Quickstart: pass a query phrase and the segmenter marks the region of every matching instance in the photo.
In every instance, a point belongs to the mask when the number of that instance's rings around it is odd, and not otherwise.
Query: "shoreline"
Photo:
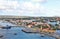
[[[46,32],[42,32],[38,30],[39,31],[37,32],[37,30],[33,30],[32,28],[24,27],[26,29],[21,30],[26,33],[38,33],[43,34],[48,36],[56,38],[56,39],[60,39],[60,35],[57,35],[57,33],[52,33]],[[11,22],[9,22],[18,26],[22,26],[21,25]]]

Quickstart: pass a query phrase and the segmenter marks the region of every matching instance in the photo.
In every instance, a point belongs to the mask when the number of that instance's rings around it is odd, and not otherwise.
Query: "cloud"
[[[27,2],[26,0],[25,2],[21,2],[22,3],[18,2],[17,0],[11,1],[11,0],[0,0],[0,12],[2,10],[3,13],[2,14],[13,14],[13,15],[16,14],[16,15],[33,15],[36,14],[37,12],[40,13],[40,9],[42,9],[42,7],[41,4],[37,3],[35,4],[31,2]],[[35,1],[33,0],[33,1]],[[32,0],[31,0],[32,1]]]
[[[19,15],[19,16],[24,16],[25,15],[26,16],[27,15],[27,16],[52,16],[52,15],[58,15],[60,13],[60,11],[59,11],[60,9],[58,10],[58,9],[49,9],[44,7],[41,3],[46,2],[47,0],[28,0],[28,1],[27,0],[24,1],[24,0],[17,1],[17,0],[0,0],[0,12],[1,12],[1,14],[6,14],[6,15]],[[53,13],[56,13],[56,14],[53,14]],[[52,15],[51,14],[52,14]]]
[[[46,2],[48,0],[30,0],[33,2],[39,3]]]
[[[44,9],[41,9],[40,12],[45,16],[60,16],[60,8],[45,8],[44,6]]]
[[[29,2],[23,2],[21,6],[20,7],[21,11],[22,10],[24,16],[24,14],[27,15],[34,15],[32,16],[36,15],[39,15],[40,14],[40,10],[44,8],[41,4],[37,3],[36,4]]]
[[[17,1],[12,1],[4,0],[0,0],[0,9],[10,9],[14,8],[14,9],[18,7],[19,5]]]

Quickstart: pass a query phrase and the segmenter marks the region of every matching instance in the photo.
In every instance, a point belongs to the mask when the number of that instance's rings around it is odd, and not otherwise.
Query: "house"
[[[57,19],[56,17],[57,23],[60,27],[60,18],[58,17]]]

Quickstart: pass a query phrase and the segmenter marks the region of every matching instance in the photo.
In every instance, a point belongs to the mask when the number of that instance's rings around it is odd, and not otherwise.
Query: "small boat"
[[[44,37],[44,34],[41,34],[41,37]]]
[[[7,26],[9,25],[1,27],[3,29],[11,29],[11,26]]]
[[[7,26],[9,27],[0,27],[3,29],[11,29],[11,26]]]
[[[14,35],[17,35],[17,33],[14,33]]]
[[[4,35],[0,35],[0,38],[4,37],[2,36]]]

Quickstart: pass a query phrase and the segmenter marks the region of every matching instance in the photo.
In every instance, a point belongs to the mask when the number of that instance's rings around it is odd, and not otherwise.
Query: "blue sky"
[[[22,16],[60,16],[60,0],[0,0],[0,15],[9,15]]]

